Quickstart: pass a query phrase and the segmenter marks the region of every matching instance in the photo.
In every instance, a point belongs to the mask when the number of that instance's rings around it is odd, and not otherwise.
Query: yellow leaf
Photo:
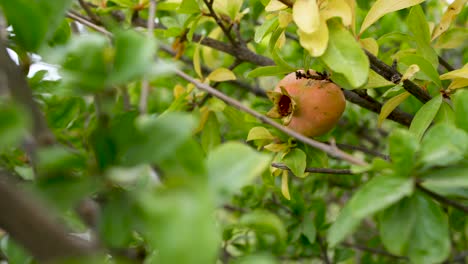
[[[416,5],[424,1],[425,0],[377,0],[371,8],[364,20],[361,26],[360,35],[371,25],[379,19],[386,14],[403,9]]]
[[[449,90],[453,90],[461,88],[468,87],[468,78],[455,78],[451,83],[448,88]]]
[[[266,149],[273,152],[281,152],[287,150],[289,148],[288,144],[282,143],[281,144],[275,143],[271,143],[263,147]]]
[[[362,89],[369,89],[383,87],[389,86],[393,86],[395,84],[387,80],[372,70],[369,71],[368,80],[366,84]]]
[[[197,43],[194,52],[193,59],[193,63],[194,69],[198,76],[202,79],[203,79],[203,76],[201,71],[200,56],[200,45],[198,44]]]
[[[463,67],[463,68],[452,71],[451,71],[440,76],[440,79],[443,80],[458,78],[463,78],[468,79],[468,67]]]
[[[230,70],[226,68],[218,68],[209,74],[207,78],[208,79],[212,81],[219,82],[233,80],[237,79],[236,78],[235,74]]]
[[[418,65],[414,64],[413,64],[411,65],[410,65],[403,75],[401,79],[400,83],[413,77],[420,69]]]
[[[380,127],[382,123],[390,114],[393,110],[410,96],[409,92],[406,91],[390,99],[382,106],[378,119],[378,126]]]
[[[278,15],[279,27],[283,28],[287,27],[292,20],[292,16],[291,13],[284,11],[280,11]]]
[[[297,0],[294,4],[292,9],[294,22],[295,22],[300,30],[304,32],[309,34],[314,32],[318,30],[320,23],[319,9],[317,5],[316,0]]]
[[[223,62],[223,59],[221,58],[222,54],[217,50],[207,46],[202,46],[201,49],[201,54],[205,65],[213,69],[217,68],[221,66]],[[217,27],[211,31],[208,35],[208,37],[214,39],[218,40],[223,35],[221,27]]]
[[[276,43],[275,42],[275,47],[279,49],[281,49],[284,45],[286,41],[286,36],[284,30],[280,35]]]
[[[362,47],[370,52],[374,55],[377,56],[378,54],[379,48],[378,44],[376,40],[372,38],[363,38],[365,39],[360,39],[359,41]]]
[[[316,32],[310,34],[303,32],[299,28],[297,32],[301,46],[305,48],[309,52],[311,56],[316,57],[321,56],[325,51],[327,47],[329,36],[328,32],[328,28],[325,21],[322,20],[318,29]]]
[[[287,8],[289,7],[277,0],[271,0],[265,8],[265,11],[270,12],[271,12],[282,10]]]
[[[173,92],[174,98],[178,98],[183,95],[184,95],[186,91],[185,87],[181,86],[183,85],[178,84],[174,87]]]
[[[283,195],[287,200],[291,200],[290,193],[289,194],[288,179],[288,171],[286,170],[284,170],[282,174],[281,191]]]
[[[455,0],[447,9],[443,15],[439,24],[434,30],[432,36],[432,40],[433,40],[439,36],[448,29],[451,23],[460,12],[465,4],[467,0]]]
[[[356,36],[355,16],[356,4],[356,0],[345,0],[346,4],[347,3],[351,10],[352,17],[351,24],[351,28],[354,36],[355,34]]]
[[[322,19],[327,20],[330,18],[335,17],[340,17],[342,20],[343,25],[348,26],[350,26],[352,22],[353,16],[353,15],[352,11],[350,7],[345,1],[341,0],[329,0],[324,8],[320,10],[320,15]]]
[[[243,3],[243,0],[217,0],[213,2],[213,7],[216,12],[215,13],[228,15],[231,19],[232,20],[234,20],[239,12]]]
[[[260,126],[256,127],[253,127],[249,132],[246,141],[256,140],[263,139],[261,140],[267,139],[271,140],[275,138],[265,127],[261,127]]]

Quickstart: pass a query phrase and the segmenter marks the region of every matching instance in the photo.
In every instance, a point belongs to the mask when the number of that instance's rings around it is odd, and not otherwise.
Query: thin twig
[[[321,252],[322,258],[325,264],[331,264],[331,261],[328,255],[326,242],[325,242],[321,236],[317,234],[317,241],[319,245]]]
[[[456,69],[448,63],[443,57],[439,56],[438,55],[438,59],[439,63],[449,71],[453,71]]]
[[[150,87],[149,82],[147,78],[144,78],[142,82],[140,98],[139,106],[139,110],[141,114],[143,114],[147,113],[148,102],[148,98]],[[151,39],[154,37],[154,24],[156,9],[156,0],[150,0],[149,11],[149,17],[147,22],[148,38]]]
[[[342,149],[345,149],[358,151],[377,157],[379,157],[385,160],[390,160],[390,157],[377,151],[366,148],[367,147],[353,145],[341,143],[337,143],[336,146]]]
[[[316,168],[308,167],[310,168],[306,168],[304,172],[316,173],[333,174],[354,174],[348,169],[343,169],[323,168]],[[291,171],[290,168],[286,165],[282,163],[272,163],[271,166],[279,169]]]
[[[66,14],[67,17],[76,21],[105,35],[109,37],[111,37],[113,36],[111,32],[110,32],[104,28],[97,25],[86,19],[71,11],[68,11]]]
[[[419,183],[416,183],[416,187],[420,190],[425,193],[432,198],[437,201],[443,204],[445,204],[460,210],[466,214],[468,214],[468,206],[466,206],[457,202],[447,198],[432,191],[423,186]]]
[[[230,105],[256,118],[260,121],[266,124],[270,125],[284,133],[310,146],[325,152],[331,156],[348,162],[352,164],[363,166],[367,165],[367,162],[353,156],[337,148],[318,141],[312,139],[307,137],[280,124],[248,107],[245,106],[238,101],[228,96],[208,85],[200,82],[183,72],[177,69],[174,71],[177,75],[188,81],[192,83],[198,88],[209,93],[225,102]]]
[[[234,47],[237,47],[238,45],[239,44],[235,41],[230,32],[225,26],[223,22],[216,13],[213,8],[213,5],[214,1],[204,0],[203,1],[207,7],[210,13],[210,15],[215,21],[224,33],[230,42]]]
[[[293,6],[293,2],[290,0],[279,0],[279,1],[289,7],[292,7]]]
[[[94,23],[98,25],[102,25],[102,22],[100,18],[92,11],[87,3],[83,0],[79,0],[79,3],[80,5],[89,17]]]
[[[348,242],[344,242],[340,244],[342,245],[342,246],[355,249],[366,252],[374,254],[398,259],[407,259],[406,257],[395,255],[388,252],[384,250],[375,248],[372,248],[356,244],[346,243]]]

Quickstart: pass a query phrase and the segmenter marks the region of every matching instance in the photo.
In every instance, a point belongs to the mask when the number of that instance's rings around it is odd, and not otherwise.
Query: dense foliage
[[[351,0],[76,0],[0,0],[2,15],[0,47],[0,249],[0,258],[11,264],[47,262],[72,263],[400,263],[465,263],[468,255],[468,10],[466,0],[444,1],[435,0],[373,1]],[[313,139],[301,136],[264,116],[273,107],[265,92],[272,90],[283,76],[300,69],[313,69],[343,88],[348,106],[334,131]]]

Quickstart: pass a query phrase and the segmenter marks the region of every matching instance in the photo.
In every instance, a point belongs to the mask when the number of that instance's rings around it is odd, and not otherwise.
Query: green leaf
[[[418,65],[421,71],[430,78],[430,80],[434,82],[438,87],[442,87],[442,84],[440,80],[439,75],[437,71],[432,64],[428,60],[421,56],[417,55],[408,55],[401,57],[399,61],[400,62],[409,66],[413,64],[414,64]]]
[[[351,209],[351,215],[355,218],[362,219],[379,211],[393,204],[406,196],[410,195],[413,191],[413,179],[390,175],[381,176],[375,177],[368,182],[356,192],[349,202],[349,205]]]
[[[409,129],[409,131],[415,135],[417,141],[420,141],[424,133],[429,126],[432,122],[436,115],[443,101],[442,95],[438,95],[430,100],[430,101],[424,104],[418,111],[414,117]]]
[[[423,11],[420,5],[416,5],[411,8],[408,16],[407,21],[408,27],[413,35],[417,42],[422,42],[429,43],[431,40],[431,38],[428,24]]]
[[[324,54],[320,57],[327,66],[334,72],[342,74],[353,88],[357,88],[364,85],[367,82],[369,70],[369,61],[367,57],[357,41],[355,39],[350,32],[343,27],[343,25],[335,21],[328,21],[329,31],[329,43],[327,49]]]
[[[133,236],[133,213],[131,210],[131,202],[128,197],[122,194],[117,194],[116,197],[110,197],[103,206],[98,225],[100,236],[108,247],[119,248],[127,247],[132,240]]]
[[[327,235],[327,240],[332,248],[342,241],[356,229],[362,219],[379,211],[393,204],[413,192],[413,184],[412,179],[408,178],[386,175],[385,176],[375,177],[363,186],[351,199],[342,210],[335,222],[331,226]]]
[[[124,162],[129,165],[150,162],[159,162],[174,154],[179,146],[180,146],[191,137],[192,132],[195,127],[195,121],[191,115],[174,112],[168,112],[158,117],[150,116],[142,116],[136,120],[136,125],[138,130],[143,136],[142,140],[130,145],[123,158]]]
[[[216,115],[214,112],[210,111],[202,132],[201,135],[201,145],[206,154],[221,143],[220,123],[219,125],[219,123]]]
[[[280,218],[276,215],[267,211],[257,210],[250,213],[243,215],[240,220],[240,224],[251,228],[257,232],[262,233],[268,233],[273,234],[276,238],[278,243],[283,243],[284,239],[288,236],[284,225]]]
[[[30,121],[25,111],[21,108],[16,105],[10,103],[4,102],[0,102],[0,149],[8,147],[13,147],[20,143],[23,138],[27,135],[28,129],[30,125]]]
[[[434,118],[434,123],[446,123],[451,125],[455,125],[456,120],[455,119],[455,113],[452,107],[448,102],[444,100],[441,105],[439,109],[439,110]]]
[[[180,263],[193,264],[210,263],[215,260],[219,251],[220,237],[213,215],[214,206],[212,197],[206,193],[190,189],[176,188],[166,188],[153,191],[136,193],[134,194],[137,196],[135,217],[138,222],[137,230],[146,241],[148,241],[147,246],[152,250],[157,250],[152,263]]]
[[[389,151],[395,172],[397,172],[399,176],[407,177],[411,176],[410,174],[414,166],[416,153],[420,147],[419,142],[414,134],[409,131],[405,129],[397,129],[390,135],[389,140]]]
[[[29,51],[36,51],[43,45],[45,41],[52,37],[60,23],[63,20],[65,12],[70,5],[71,0],[54,1],[44,0],[28,1],[30,0],[19,0],[15,1],[5,0],[0,0],[0,4],[7,18],[8,23],[12,25],[15,34],[15,38],[19,44],[25,49]]]
[[[462,166],[455,166],[431,171],[421,177],[424,181],[424,186],[433,186],[443,188],[456,188],[461,187],[468,188],[468,165]]]
[[[417,193],[411,197],[403,200],[383,212],[379,217],[379,230],[383,244],[393,254],[410,256],[409,257],[413,263],[438,263],[443,261],[449,256],[450,250],[449,230],[447,218],[441,209],[437,204]]]
[[[2,252],[6,257],[8,259],[8,263],[11,264],[28,264],[33,263],[33,258],[27,253],[25,249],[12,240],[8,235],[6,235],[1,238],[0,243],[0,248]]]
[[[464,159],[464,155],[468,150],[468,134],[464,131],[455,127],[455,126],[445,123],[439,123],[429,129],[422,141],[422,146],[420,156],[420,161],[425,167],[446,166],[454,164]]]
[[[296,177],[300,177],[300,178],[304,177],[304,172],[306,168],[306,154],[302,150],[298,148],[295,148],[290,151],[282,158],[282,162],[287,166]]]
[[[256,28],[254,37],[254,41],[257,43],[260,43],[267,34],[271,32],[277,28],[279,24],[278,20],[278,16],[275,16],[274,18],[264,21],[260,26]]]
[[[275,66],[266,66],[262,67],[259,67],[251,71],[247,74],[247,78],[254,78],[264,76],[273,76],[282,75],[292,72],[288,69],[284,69],[283,67]]]
[[[234,142],[228,142],[217,147],[208,154],[206,162],[208,171],[209,183],[213,191],[224,199],[237,192],[245,185],[251,182],[256,177],[260,175],[268,166],[271,159],[268,155],[259,153],[246,145]]]
[[[418,5],[411,8],[410,12],[407,19],[407,24],[416,42],[418,48],[417,51],[420,54],[428,61],[432,64],[433,68],[436,69],[438,65],[438,59],[437,54],[431,46],[431,39],[428,24],[421,6]]]
[[[119,31],[114,34],[115,48],[114,68],[109,78],[109,84],[121,84],[137,78],[142,77],[151,69],[154,58],[156,47],[154,40],[138,32],[131,30]]]
[[[330,247],[334,247],[344,240],[349,235],[358,227],[361,220],[353,216],[351,207],[348,203],[340,212],[339,216],[331,226],[327,234],[327,240]]]
[[[38,173],[44,176],[50,177],[75,169],[84,168],[86,164],[86,160],[84,156],[71,149],[65,147],[59,146],[50,146],[52,147],[43,148],[39,149],[37,154],[38,158],[38,161],[36,165]]]
[[[459,89],[452,97],[453,101],[453,105],[455,113],[455,122],[457,126],[458,127],[464,130],[468,133],[468,124],[467,120],[468,112],[468,89]]]
[[[60,69],[64,84],[74,89],[86,92],[93,92],[105,89],[109,71],[109,65],[111,62],[107,54],[108,40],[103,36],[95,34],[87,34],[73,37],[66,48],[63,54],[56,54],[61,57],[62,68]]]
[[[180,4],[179,8],[178,8],[177,12],[184,14],[191,14],[200,12],[200,8],[196,0],[183,0]]]
[[[276,48],[276,44],[279,38],[284,31],[286,29],[278,28],[272,34],[270,38],[269,45],[269,50],[271,54],[272,58],[277,66],[281,68],[282,71],[285,71],[292,72],[296,70],[296,68],[292,66],[281,57],[278,53],[278,48]]]
[[[310,241],[308,242],[312,244],[315,242],[316,238],[317,231],[315,226],[314,219],[314,213],[310,213],[306,215],[305,215],[304,219],[301,224],[302,228],[302,234]]]

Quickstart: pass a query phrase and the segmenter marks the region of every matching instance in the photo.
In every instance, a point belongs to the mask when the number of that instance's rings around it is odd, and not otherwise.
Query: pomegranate
[[[268,92],[268,96],[274,105],[272,109],[266,115],[272,118],[281,118],[284,125],[306,136],[313,137],[323,135],[332,129],[338,121],[344,111],[346,103],[344,96],[340,88],[326,77],[311,70],[306,71],[301,70],[289,74],[280,81],[274,90]]]

